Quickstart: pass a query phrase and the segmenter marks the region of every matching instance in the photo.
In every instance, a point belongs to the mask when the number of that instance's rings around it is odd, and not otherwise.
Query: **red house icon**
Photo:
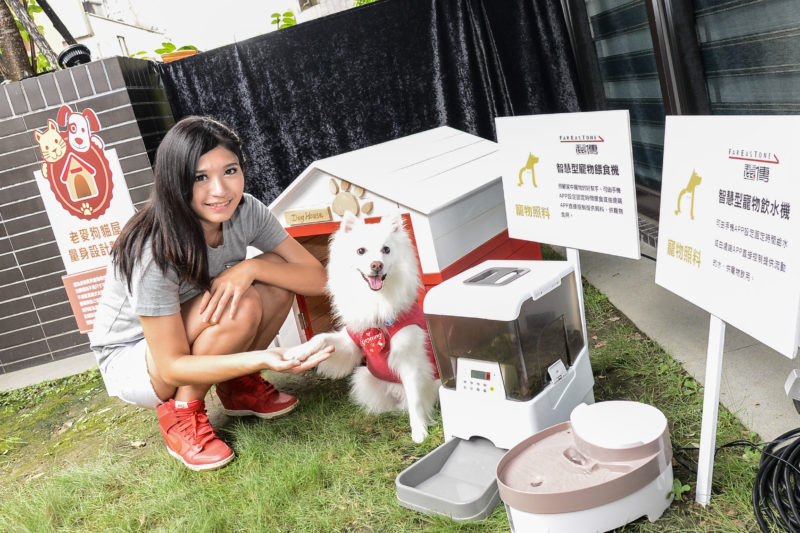
[[[96,172],[95,168],[82,159],[73,152],[69,152],[59,180],[67,185],[70,198],[73,202],[77,202],[98,196],[98,189],[95,178]]]

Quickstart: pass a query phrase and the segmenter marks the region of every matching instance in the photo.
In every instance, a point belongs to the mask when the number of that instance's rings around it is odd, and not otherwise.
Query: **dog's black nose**
[[[383,267],[383,263],[380,261],[375,261],[371,262],[370,267],[371,271],[376,272],[376,273],[381,271]]]

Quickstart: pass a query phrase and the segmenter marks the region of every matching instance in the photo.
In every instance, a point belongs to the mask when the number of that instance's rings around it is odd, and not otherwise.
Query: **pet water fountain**
[[[626,401],[609,401],[575,407],[568,421],[546,429],[524,440],[506,453],[497,466],[497,480],[500,495],[505,505],[512,532],[594,533],[612,530],[646,515],[653,523],[673,501],[668,495],[673,486],[672,453],[666,418],[657,408],[642,403]]]
[[[445,443],[399,474],[396,480],[397,497],[401,505],[420,511],[448,515],[455,521],[480,520],[489,515],[500,501],[495,474],[498,463],[506,451],[541,430],[566,421],[577,405],[594,403],[592,375],[578,294],[580,287],[571,264],[564,261],[487,261],[432,288],[425,297],[424,307],[431,340],[442,381],[440,397]]]

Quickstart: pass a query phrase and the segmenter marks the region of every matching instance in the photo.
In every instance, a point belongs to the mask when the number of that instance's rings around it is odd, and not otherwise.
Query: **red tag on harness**
[[[386,340],[382,331],[374,327],[363,332],[360,338],[362,349],[366,355],[375,355],[381,352],[386,345]]]

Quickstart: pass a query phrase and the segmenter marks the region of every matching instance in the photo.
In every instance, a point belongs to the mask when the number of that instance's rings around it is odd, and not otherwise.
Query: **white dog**
[[[71,111],[68,106],[62,106],[59,111],[57,119],[59,125],[68,127],[68,142],[74,151],[83,153],[88,151],[92,143],[96,145],[98,149],[102,151],[104,147],[103,141],[96,135],[91,132],[100,130],[100,124],[96,114],[92,109],[88,108],[79,114]]]
[[[309,341],[286,351],[285,358],[302,360],[326,345],[333,345],[335,350],[332,356],[317,367],[318,372],[328,377],[339,378],[351,374],[351,398],[369,413],[408,409],[412,438],[416,442],[422,442],[427,435],[427,428],[438,395],[439,379],[422,310],[416,300],[421,283],[416,255],[400,215],[385,217],[378,224],[367,224],[346,211],[339,230],[331,237],[328,267],[328,287],[334,314],[343,329],[316,335]],[[359,366],[366,357],[367,366]]]

